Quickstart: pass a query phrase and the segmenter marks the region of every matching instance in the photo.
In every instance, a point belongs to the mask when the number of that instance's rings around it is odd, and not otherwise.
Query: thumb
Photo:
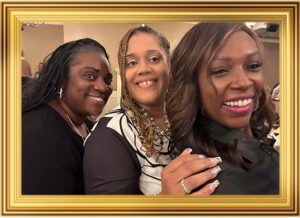
[[[182,156],[191,154],[192,150],[191,148],[187,148],[178,156]]]

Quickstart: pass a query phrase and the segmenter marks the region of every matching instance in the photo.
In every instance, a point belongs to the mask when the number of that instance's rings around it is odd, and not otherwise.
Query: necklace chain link
[[[63,103],[59,101],[60,105],[61,108],[63,112],[66,116],[68,120],[71,125],[72,129],[81,137],[84,142],[85,138],[78,129],[69,116],[64,109],[63,105],[61,104]],[[87,131],[88,132],[89,132],[87,127],[84,122],[84,127]]]
[[[148,114],[144,109],[145,108],[141,108],[140,110],[142,114],[150,124],[155,131],[156,133],[159,138],[163,138],[165,136],[169,139],[171,134],[170,129],[170,124],[168,119],[166,115],[164,115],[165,117],[165,123],[167,127],[165,128],[167,129],[161,130],[161,129],[155,122],[153,117]]]
[[[72,127],[72,128],[83,140],[83,142],[85,138],[80,132],[71,119],[68,115],[68,114],[65,113],[65,114],[69,121]],[[86,125],[84,124],[85,129],[87,129]]]

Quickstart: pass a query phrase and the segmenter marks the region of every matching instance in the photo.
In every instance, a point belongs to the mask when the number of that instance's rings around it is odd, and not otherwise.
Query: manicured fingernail
[[[222,163],[222,161],[221,157],[214,157],[216,158],[211,158],[211,161],[215,163]]]
[[[211,172],[212,174],[217,175],[220,171],[221,173],[221,167],[219,166],[217,166],[213,168],[212,167]]]
[[[185,152],[190,153],[192,152],[192,149],[191,148],[187,148],[186,147]]]
[[[218,187],[220,183],[219,180],[215,180],[214,182],[210,184],[209,188],[212,190],[213,190]]]
[[[200,154],[197,156],[201,159],[206,158],[206,156],[202,154]]]

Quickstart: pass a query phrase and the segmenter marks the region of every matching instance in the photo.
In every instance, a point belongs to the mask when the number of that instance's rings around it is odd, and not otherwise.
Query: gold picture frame
[[[112,0],[103,1],[65,1],[51,0],[20,1],[16,2],[7,0],[1,2],[1,30],[2,35],[0,87],[1,100],[0,105],[0,130],[2,165],[1,169],[2,215],[31,215],[35,214],[86,215],[90,214],[123,215],[170,215],[174,214],[195,215],[240,214],[258,215],[269,214],[295,215],[299,213],[299,150],[297,146],[299,142],[299,78],[299,1],[249,1],[240,3],[227,1],[215,2],[191,1],[187,2],[167,1],[120,1],[116,2]],[[136,22],[162,22],[173,21],[200,22],[199,21],[213,21],[270,22],[279,24],[280,56],[280,92],[282,97],[280,103],[280,195],[240,196],[219,196],[197,197],[172,196],[92,195],[75,196],[69,195],[58,196],[40,195],[21,195],[21,65],[20,60],[21,56],[21,22],[37,21],[42,22]]]

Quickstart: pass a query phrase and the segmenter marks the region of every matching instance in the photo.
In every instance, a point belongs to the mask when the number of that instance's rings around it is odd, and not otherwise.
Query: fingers
[[[191,194],[191,195],[196,196],[204,196],[211,195],[219,185],[221,183],[217,180],[216,180],[213,182],[208,184],[200,190]]]
[[[178,156],[182,156],[191,154],[192,150],[191,148],[187,148]]]
[[[191,190],[192,190],[206,183],[216,177],[221,170],[220,166],[216,166],[212,168],[205,171],[201,173],[196,174],[185,179],[184,180],[185,185]]]
[[[187,148],[176,158],[167,165],[164,169],[166,172],[171,173],[175,170],[182,164],[189,161],[199,159],[199,155],[195,154],[191,154],[192,150],[193,149]]]
[[[192,150],[190,149],[185,149],[179,156],[172,161],[163,169],[161,173],[162,189],[162,194],[183,195],[187,194],[194,189],[205,184],[216,176],[222,169],[216,164],[223,162],[220,157],[210,158],[205,157],[207,156],[195,154],[191,154]],[[216,183],[210,183],[200,190],[196,192],[195,191],[196,195],[207,195],[212,194],[216,187],[217,187]]]
[[[178,182],[183,179],[185,179],[197,173],[199,173],[205,170],[205,169],[209,169],[216,166],[219,163],[223,161],[218,157],[214,158],[201,158],[201,160],[198,156],[198,158],[183,162],[181,164],[178,168],[171,173],[172,174],[174,174],[173,179],[177,182]]]

